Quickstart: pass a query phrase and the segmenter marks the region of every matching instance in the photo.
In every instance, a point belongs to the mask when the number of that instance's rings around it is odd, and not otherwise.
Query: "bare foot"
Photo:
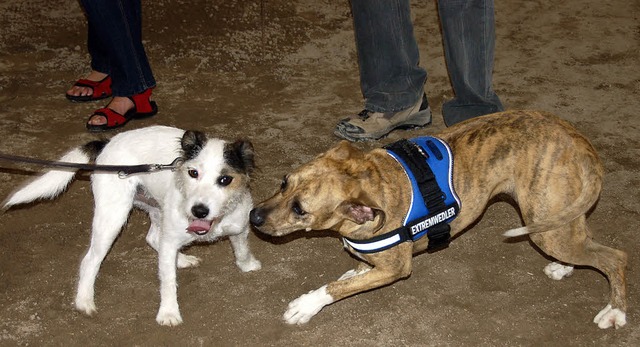
[[[116,95],[106,107],[122,115],[123,115],[128,111],[134,108],[134,104],[130,98],[124,97],[117,97]],[[107,118],[101,115],[95,114],[90,117],[87,123],[91,125],[102,125],[107,123]]]
[[[76,96],[87,96],[93,94],[93,89],[89,87],[77,86],[73,85],[67,92],[66,91],[67,95]],[[92,81],[96,81],[94,82],[101,81],[109,75],[93,70],[89,74],[85,79]]]

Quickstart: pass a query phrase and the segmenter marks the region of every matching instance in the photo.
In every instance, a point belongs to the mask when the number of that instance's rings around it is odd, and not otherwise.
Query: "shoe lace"
[[[371,116],[369,115],[370,111],[365,109],[366,110],[362,110],[357,116],[363,120],[364,121],[366,120]]]

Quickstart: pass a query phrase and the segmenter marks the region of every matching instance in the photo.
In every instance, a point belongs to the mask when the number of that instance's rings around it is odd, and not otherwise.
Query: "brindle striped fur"
[[[624,252],[596,243],[586,223],[586,214],[599,198],[604,171],[596,151],[587,139],[568,123],[550,114],[532,111],[509,111],[471,119],[434,135],[449,143],[454,155],[454,186],[461,200],[462,207],[459,216],[451,224],[453,237],[479,218],[492,198],[499,194],[508,194],[518,204],[525,227],[508,231],[507,236],[528,235],[541,250],[563,264],[592,266],[605,274],[610,282],[610,303],[594,320],[602,328],[623,326],[626,322],[625,271],[627,256]],[[366,239],[399,227],[409,207],[411,190],[401,166],[382,149],[363,152],[347,142],[343,142],[286,176],[282,190],[257,206],[252,213],[252,222],[264,233],[280,236],[297,230],[330,229],[352,239]],[[327,285],[326,292],[335,301],[363,291],[382,286],[410,275],[412,255],[426,249],[427,237],[414,243],[406,242],[394,248],[374,254],[355,254],[366,261],[349,275]]]

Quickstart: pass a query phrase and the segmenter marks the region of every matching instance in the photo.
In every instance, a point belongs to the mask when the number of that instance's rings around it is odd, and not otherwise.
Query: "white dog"
[[[249,174],[254,166],[252,145],[246,141],[226,142],[219,139],[207,138],[203,133],[162,126],[156,126],[120,133],[108,141],[95,141],[70,151],[59,160],[64,162],[89,163],[94,158],[97,165],[136,165],[154,163],[166,164],[179,157],[184,161],[173,171],[137,174],[122,178],[111,172],[94,172],[91,176],[95,205],[90,247],[81,264],[75,307],[90,316],[97,311],[94,301],[94,284],[100,265],[126,221],[133,206],[148,212],[151,223],[146,239],[150,246],[158,252],[161,301],[156,319],[159,324],[173,326],[182,323],[177,298],[176,267],[183,268],[197,265],[201,259],[178,252],[182,247],[196,241],[212,241],[228,235],[235,254],[237,266],[244,272],[261,269],[261,264],[250,252],[247,240],[249,229],[248,219],[252,204],[249,188]],[[75,170],[51,170],[16,192],[5,201],[4,207],[55,197],[64,191],[75,175]]]

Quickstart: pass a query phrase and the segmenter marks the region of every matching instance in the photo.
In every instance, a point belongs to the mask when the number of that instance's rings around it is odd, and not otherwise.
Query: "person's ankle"
[[[97,81],[95,82],[101,81],[107,77],[109,75],[104,73],[96,71],[97,70],[93,70],[87,75],[86,79],[93,81]]]
[[[110,103],[106,106],[109,108],[118,113],[123,115],[127,112],[135,107],[135,104],[127,97],[114,96]]]

